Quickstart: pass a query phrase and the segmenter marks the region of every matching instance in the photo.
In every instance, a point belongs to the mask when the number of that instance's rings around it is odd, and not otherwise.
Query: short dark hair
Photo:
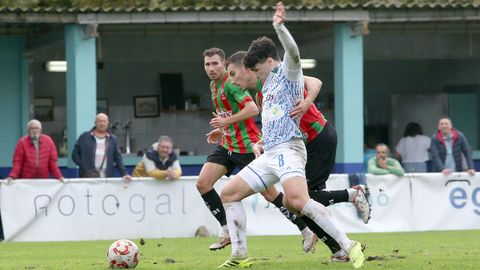
[[[222,61],[225,60],[225,54],[223,50],[219,48],[214,47],[212,48],[206,49],[203,53],[203,58],[207,57],[205,56],[211,57],[215,55],[219,55]]]
[[[414,122],[409,122],[406,127],[403,136],[406,137],[414,137],[417,135],[421,135],[423,134],[421,126],[418,123]]]
[[[246,68],[253,68],[259,63],[263,63],[268,59],[266,58],[271,58],[278,61],[280,59],[278,55],[275,43],[269,38],[264,36],[257,39],[252,42],[250,46],[244,59],[244,64]]]
[[[225,60],[225,65],[227,66],[230,64],[239,65],[243,65],[243,62],[245,57],[247,53],[246,51],[237,51],[237,52],[228,57],[226,61]]]

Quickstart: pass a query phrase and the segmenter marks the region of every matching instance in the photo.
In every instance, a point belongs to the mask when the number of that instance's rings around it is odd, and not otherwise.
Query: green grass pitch
[[[457,269],[465,270],[480,269],[480,229],[470,231],[446,231],[426,232],[349,234],[349,238],[357,240],[366,245],[365,253],[367,260],[364,269]],[[109,269],[106,260],[106,251],[112,241],[82,241],[78,242],[64,242],[0,243],[0,269],[17,270],[24,269],[47,270],[65,269],[72,270],[95,269]],[[176,239],[145,239],[145,245],[139,245],[139,239],[133,239],[141,250],[142,257],[137,269],[196,269],[215,269],[229,257],[230,247],[222,250],[213,252],[208,250],[208,245],[217,239],[211,238],[178,238]],[[252,269],[283,269],[287,270],[312,269],[352,269],[351,263],[330,263],[329,258],[330,254],[325,246],[320,241],[317,245],[317,251],[313,254],[304,254],[300,244],[301,236],[264,236],[260,237],[249,237],[248,245],[250,256],[256,261]]]

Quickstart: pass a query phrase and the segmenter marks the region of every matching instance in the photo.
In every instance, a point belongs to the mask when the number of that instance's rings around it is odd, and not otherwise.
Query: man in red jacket
[[[34,119],[28,122],[27,126],[28,130],[28,134],[19,140],[16,146],[13,158],[13,167],[9,175],[6,179],[8,181],[15,179],[31,179],[48,178],[50,174],[55,178],[61,181],[64,179],[57,165],[57,154],[56,147],[52,139],[47,135],[41,134],[42,128],[40,121]]]

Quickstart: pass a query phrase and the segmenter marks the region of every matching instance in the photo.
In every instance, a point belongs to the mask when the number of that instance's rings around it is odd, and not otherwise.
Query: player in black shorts
[[[236,168],[241,169],[247,165],[256,158],[253,153],[246,153],[240,154],[242,153],[231,152],[221,146],[217,146],[213,153],[208,156],[206,162],[210,162],[223,165],[227,170],[226,176],[230,176],[235,169]]]
[[[231,243],[228,231],[225,212],[220,197],[212,186],[224,175],[229,176],[237,166],[240,170],[255,159],[252,145],[260,140],[261,134],[255,124],[253,117],[258,114],[257,106],[247,92],[232,84],[224,65],[224,54],[222,50],[217,48],[212,48],[204,51],[204,65],[206,73],[212,81],[210,85],[212,100],[216,111],[210,125],[216,129],[207,134],[207,142],[218,144],[214,152],[209,156],[200,173],[196,186],[209,210],[221,225],[223,232],[219,240],[211,245],[209,250],[215,250],[223,248]],[[314,249],[316,238],[314,239],[315,234],[300,219],[293,218],[289,219],[300,229],[304,238],[304,246],[309,250]],[[268,197],[268,190],[262,194],[270,203],[274,197]],[[292,216],[289,211],[280,209],[284,215]],[[276,192],[273,186],[269,190]]]
[[[310,197],[320,203],[326,206],[342,202],[349,202],[354,203],[358,210],[364,223],[367,223],[370,215],[370,206],[368,202],[368,189],[362,185],[355,186],[351,188],[342,190],[333,190],[329,191],[325,190],[327,181],[335,163],[337,143],[337,135],[333,126],[328,122],[320,111],[313,104],[312,100],[314,100],[321,88],[321,83],[318,79],[305,76],[305,84],[308,90],[305,90],[305,99],[299,102],[297,106],[290,114],[291,117],[301,117],[300,128],[306,135],[306,146],[307,154],[306,175],[309,192]],[[256,90],[256,97],[257,105],[261,109],[261,102],[263,98],[261,90],[262,86],[256,79],[250,70],[246,70],[243,65],[243,59],[246,52],[238,52],[227,58],[227,66],[232,82],[241,88],[246,89]],[[328,245],[333,254],[332,261],[349,261],[346,253],[340,249],[338,243],[313,222],[302,218],[302,219],[318,236],[323,241]],[[282,203],[283,195],[275,190],[267,192],[266,199],[282,210],[286,210]],[[281,211],[290,219],[297,219],[286,211]],[[261,154],[261,150],[254,146],[257,155]],[[315,83],[307,80],[317,80],[318,87],[314,87]],[[307,250],[304,244],[304,249],[307,253]]]

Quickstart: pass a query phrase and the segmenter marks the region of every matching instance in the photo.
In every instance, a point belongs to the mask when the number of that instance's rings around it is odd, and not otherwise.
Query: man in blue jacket
[[[446,175],[450,174],[453,172],[459,172],[463,171],[461,154],[464,154],[468,168],[468,173],[473,176],[475,173],[474,165],[472,155],[472,150],[464,134],[458,130],[454,129],[450,118],[445,116],[440,118],[438,125],[438,130],[432,137],[430,150],[432,159],[433,172],[441,172]]]
[[[118,141],[116,137],[108,132],[109,122],[108,115],[101,113],[95,117],[95,127],[79,136],[75,144],[72,156],[73,161],[79,166],[80,172],[80,177],[90,178],[107,177],[114,177],[114,166],[118,169],[123,178],[130,180],[131,176],[127,172],[123,164],[122,157],[118,145]]]

